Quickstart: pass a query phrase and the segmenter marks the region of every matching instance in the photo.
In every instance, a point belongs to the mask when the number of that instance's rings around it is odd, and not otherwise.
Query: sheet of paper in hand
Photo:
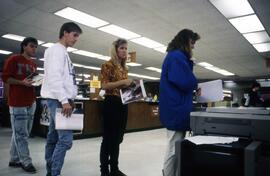
[[[74,111],[70,117],[66,117],[61,113],[62,109],[61,108],[57,108],[56,110],[55,123],[55,129],[60,130],[80,130],[80,132],[83,128],[84,120],[84,114],[80,113],[76,113],[76,111]]]
[[[42,84],[43,80],[43,76],[40,75],[36,75],[32,77],[32,81],[35,81],[31,84],[34,86],[40,86]]]
[[[198,84],[198,87],[201,88],[201,95],[197,97],[197,102],[202,103],[213,102],[222,101],[223,99],[223,91],[222,80],[215,80],[213,81],[212,81],[201,83]]]

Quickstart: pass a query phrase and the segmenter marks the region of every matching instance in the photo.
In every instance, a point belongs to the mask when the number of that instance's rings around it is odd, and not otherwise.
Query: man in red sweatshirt
[[[28,142],[29,132],[30,134],[33,122],[34,114],[36,108],[34,87],[32,85],[31,75],[36,72],[37,65],[33,61],[31,57],[35,56],[37,48],[38,43],[36,39],[31,37],[27,37],[22,41],[21,46],[21,53],[17,55],[13,55],[8,58],[5,62],[2,78],[5,83],[9,84],[9,89],[8,102],[10,114],[12,129],[13,133],[12,134],[9,167],[20,167],[24,170],[29,173],[35,173],[36,170],[32,163],[32,160],[29,153]]]

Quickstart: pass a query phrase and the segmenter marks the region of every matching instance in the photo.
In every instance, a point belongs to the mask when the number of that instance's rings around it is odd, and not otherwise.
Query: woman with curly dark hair
[[[191,59],[195,43],[200,37],[196,32],[195,34],[192,30],[184,29],[179,32],[169,44],[167,50],[167,54],[163,63],[160,84],[160,95],[159,99],[160,119],[162,123],[167,129],[168,145],[164,163],[163,171],[163,175],[168,176],[173,176],[177,175],[175,153],[175,142],[178,140],[183,139],[187,130],[190,130],[189,122],[191,109],[192,109],[192,98],[193,90],[197,90],[197,81],[193,73],[193,62]]]

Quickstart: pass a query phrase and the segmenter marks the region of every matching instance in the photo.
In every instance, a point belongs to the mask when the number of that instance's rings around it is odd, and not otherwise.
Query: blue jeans
[[[73,134],[72,130],[56,130],[55,127],[55,122],[56,108],[61,108],[61,105],[59,101],[51,99],[41,100],[43,101],[47,101],[47,103],[50,119],[49,131],[47,135],[47,141],[45,150],[45,154],[47,173],[51,173],[51,176],[56,176],[61,174],[61,170],[64,163],[64,159],[66,154],[66,151],[70,149],[72,146]]]
[[[25,166],[26,166],[32,163],[32,160],[30,156],[28,145],[28,138],[32,128],[35,110],[36,108],[36,103],[34,102],[31,106],[25,107],[16,107],[10,106],[9,108],[11,121],[12,131],[13,131],[11,140],[10,161],[10,162],[14,162],[18,163],[20,162]]]

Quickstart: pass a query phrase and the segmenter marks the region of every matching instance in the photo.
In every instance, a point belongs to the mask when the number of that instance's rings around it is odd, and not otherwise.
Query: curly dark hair
[[[30,43],[34,43],[32,44],[38,45],[38,42],[36,38],[31,37],[28,37],[24,38],[25,39],[21,42],[20,47],[21,48],[20,52],[21,54],[24,53],[24,47],[25,47]]]
[[[172,40],[169,44],[167,48],[167,52],[169,51],[176,50],[180,49],[186,52],[190,55],[190,57],[192,56],[192,52],[189,46],[190,39],[195,42],[200,39],[200,38],[199,34],[196,33],[189,29],[184,29],[179,32],[178,33]]]

